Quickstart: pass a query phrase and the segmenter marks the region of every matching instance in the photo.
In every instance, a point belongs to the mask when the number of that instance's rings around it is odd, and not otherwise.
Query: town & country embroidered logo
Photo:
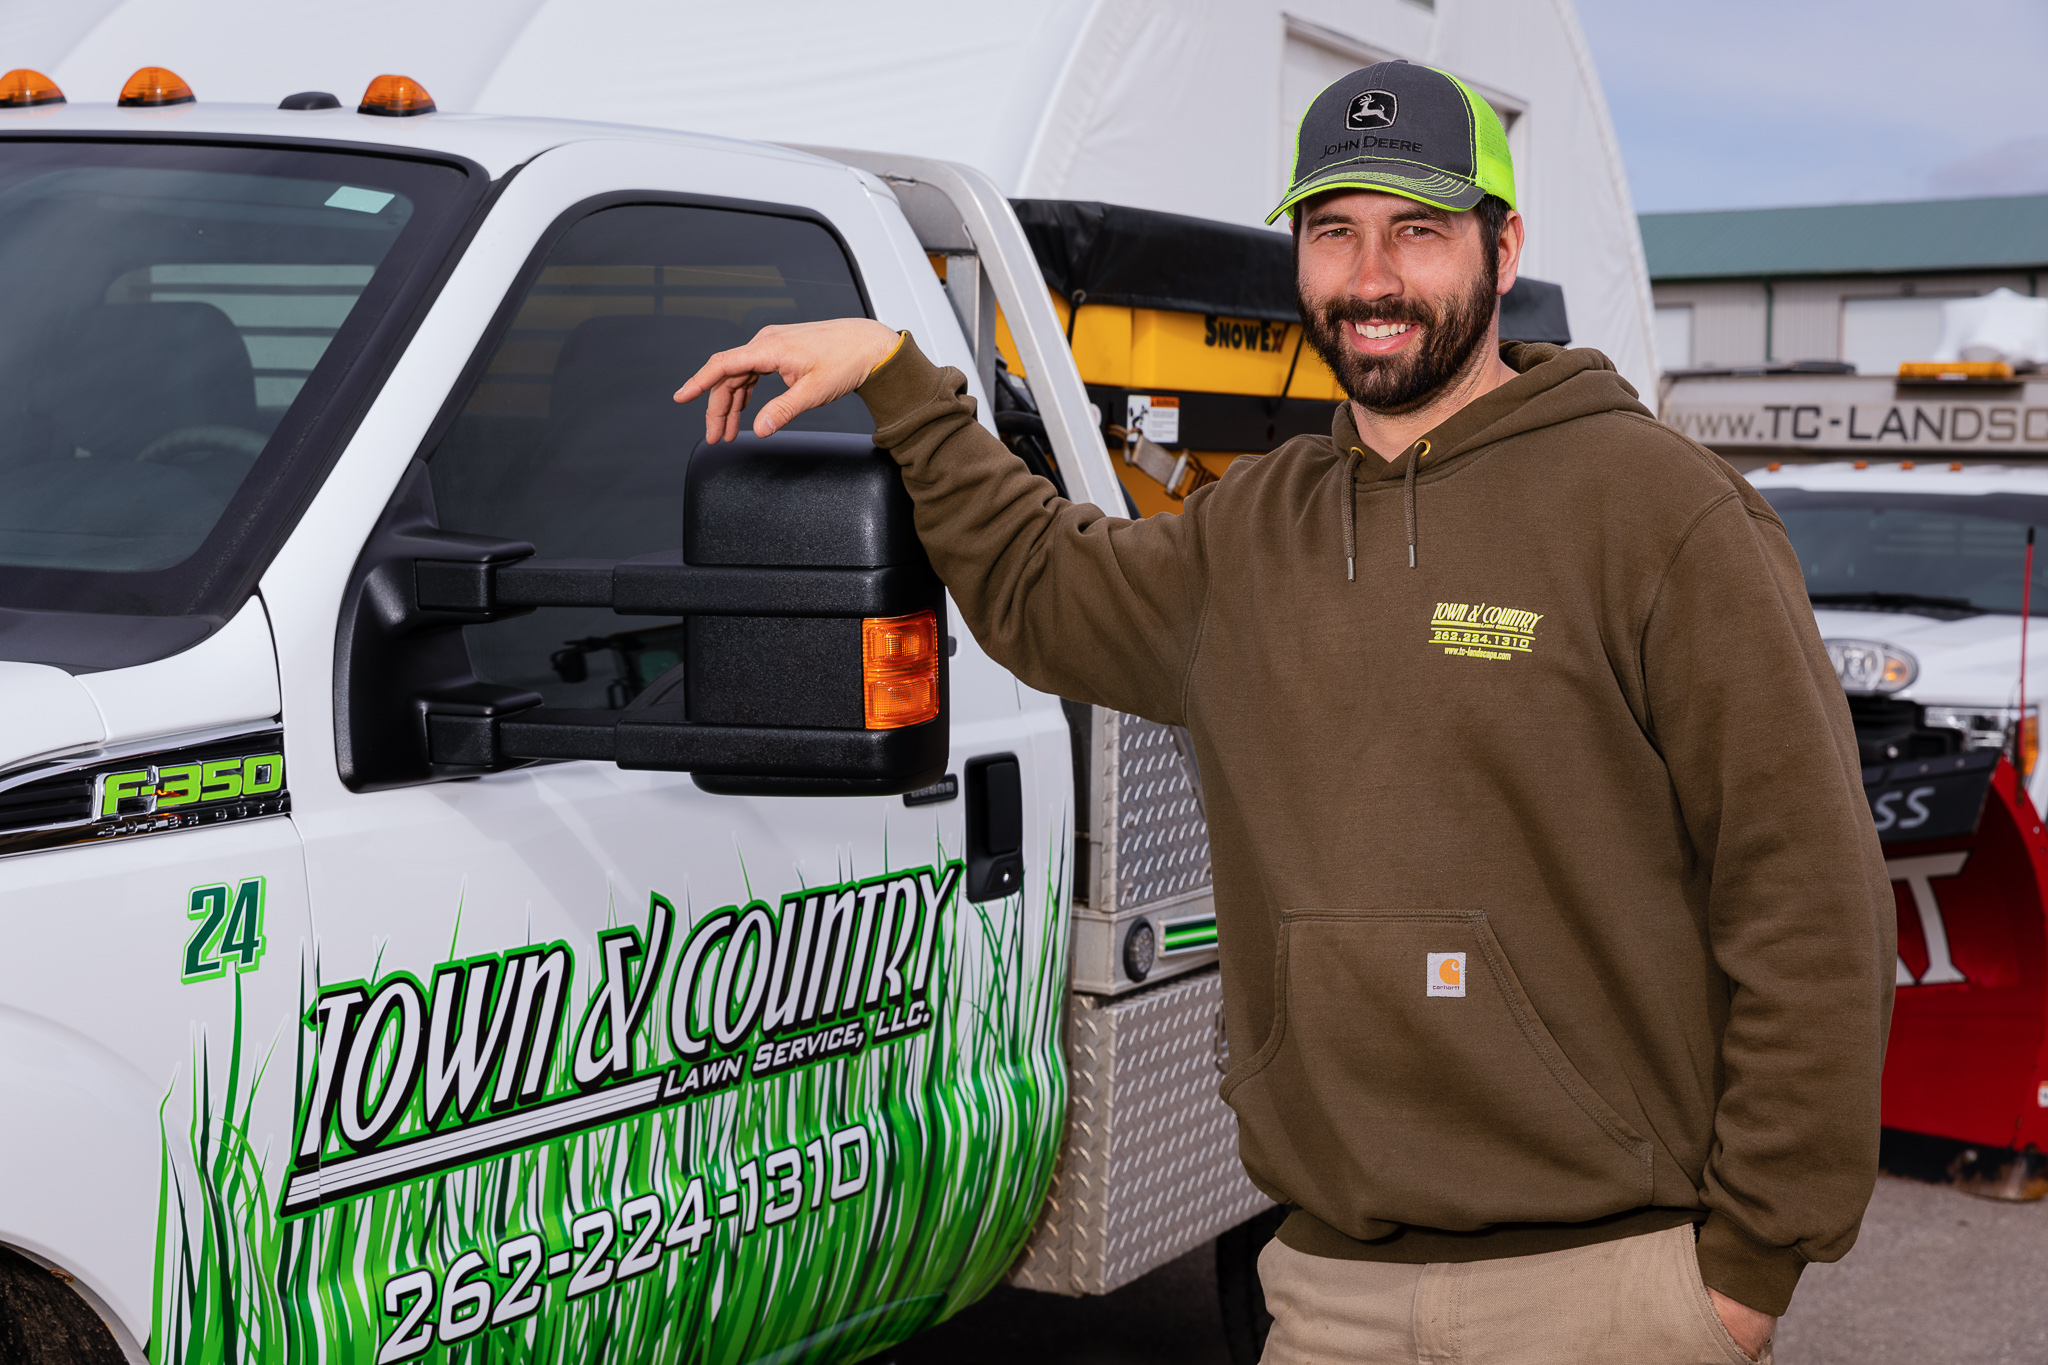
[[[1447,655],[1503,661],[1532,652],[1536,628],[1544,614],[1484,603],[1437,602],[1432,618],[1430,644],[1443,646]]]

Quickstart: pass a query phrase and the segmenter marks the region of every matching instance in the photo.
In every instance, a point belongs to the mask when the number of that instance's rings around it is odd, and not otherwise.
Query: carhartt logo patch
[[[1466,957],[1465,952],[1427,953],[1426,995],[1432,997],[1462,997],[1466,996],[1465,981]]]
[[[1353,130],[1375,130],[1392,126],[1397,119],[1398,102],[1395,94],[1382,90],[1369,90],[1354,96],[1347,109],[1346,127]]]
[[[1545,615],[1525,610],[1482,603],[1437,602],[1430,624],[1430,644],[1443,646],[1446,655],[1501,661],[1511,660],[1518,654],[1529,654],[1533,649],[1536,627]]]

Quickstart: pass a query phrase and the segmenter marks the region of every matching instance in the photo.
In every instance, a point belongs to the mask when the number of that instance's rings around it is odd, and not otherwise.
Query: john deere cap
[[[1269,224],[1311,196],[1338,189],[1384,191],[1453,211],[1471,210],[1489,193],[1515,205],[1512,162],[1503,126],[1491,106],[1457,78],[1427,66],[1392,60],[1357,70],[1330,85],[1312,102],[1301,118],[1291,183],[1280,205],[1265,219]]]

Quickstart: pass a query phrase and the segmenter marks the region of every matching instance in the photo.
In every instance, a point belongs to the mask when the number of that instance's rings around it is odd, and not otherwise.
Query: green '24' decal
[[[200,922],[184,946],[182,980],[189,984],[223,977],[231,959],[239,972],[257,969],[266,946],[262,931],[265,888],[264,878],[245,879],[232,889],[225,883],[194,888],[189,895],[187,917]]]

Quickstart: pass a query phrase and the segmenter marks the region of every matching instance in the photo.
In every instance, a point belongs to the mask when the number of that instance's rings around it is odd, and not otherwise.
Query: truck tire
[[[86,1300],[70,1288],[66,1278],[6,1249],[0,1247],[0,1360],[12,1365],[125,1365],[124,1356],[110,1331]]]
[[[1260,1254],[1287,1216],[1287,1208],[1276,1206],[1219,1235],[1216,1241],[1217,1282],[1225,1342],[1232,1365],[1258,1365],[1273,1318],[1267,1310],[1257,1265]]]

